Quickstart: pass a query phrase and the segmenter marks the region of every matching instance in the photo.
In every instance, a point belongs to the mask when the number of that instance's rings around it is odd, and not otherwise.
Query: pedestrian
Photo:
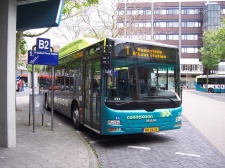
[[[22,79],[22,91],[24,91],[25,83],[24,79],[23,81]]]
[[[20,93],[22,90],[22,86],[23,84],[21,80],[19,80],[18,83],[18,89]]]

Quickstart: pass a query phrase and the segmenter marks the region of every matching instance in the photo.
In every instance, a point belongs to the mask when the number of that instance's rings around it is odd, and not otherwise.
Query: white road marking
[[[146,150],[150,150],[151,148],[146,147],[134,146],[127,146],[128,148],[139,149]]]
[[[89,143],[94,144],[92,143],[102,142],[113,141],[126,138],[129,138],[133,135],[125,137],[121,138],[121,137],[116,138],[106,139],[94,141],[89,141]],[[134,138],[134,135],[133,136]],[[137,136],[138,136],[138,135],[137,134]]]
[[[89,141],[90,144],[97,143],[97,142],[101,142],[112,141],[116,139],[106,139],[104,140],[93,141]]]
[[[179,152],[175,152],[175,154],[182,155],[191,156],[196,157],[200,157],[200,155],[194,154],[188,154]]]
[[[165,135],[167,133],[161,132],[157,132],[157,134],[161,135]]]

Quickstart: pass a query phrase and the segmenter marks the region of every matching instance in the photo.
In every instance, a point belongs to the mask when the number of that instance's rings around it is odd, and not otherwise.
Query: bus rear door
[[[85,126],[87,126],[99,133],[100,133],[100,109],[101,111],[100,104],[100,85],[101,81],[100,68],[100,59],[96,59],[94,60],[86,61],[85,64],[85,74],[84,78],[85,82],[84,81],[85,87],[84,85],[85,91],[84,111],[85,119]]]

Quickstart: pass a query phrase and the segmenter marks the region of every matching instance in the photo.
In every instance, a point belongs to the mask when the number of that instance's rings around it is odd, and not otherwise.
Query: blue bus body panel
[[[181,122],[183,121],[177,121],[176,123],[176,117],[181,116],[182,114],[182,107],[177,108],[173,109],[158,109],[153,111],[137,110],[117,110],[109,109],[108,107],[104,106],[105,119],[103,121],[107,122],[102,124],[104,125],[102,128],[102,134],[107,135],[131,134],[140,133],[144,133],[144,128],[158,128],[158,131],[163,131],[168,130],[177,129],[181,128]],[[121,121],[121,125],[108,125],[107,121],[109,120],[119,120]],[[108,128],[121,128],[121,130],[112,132],[108,131]]]
[[[225,89],[223,88],[213,88],[213,92],[216,93],[225,93]],[[200,84],[196,84],[196,91],[206,92],[206,88],[201,87]]]

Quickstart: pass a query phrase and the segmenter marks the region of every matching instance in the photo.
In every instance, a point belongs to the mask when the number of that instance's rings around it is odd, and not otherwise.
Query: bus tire
[[[72,108],[72,119],[76,129],[78,130],[82,130],[83,128],[83,126],[84,125],[80,124],[80,114],[79,109],[77,104],[74,104]]]
[[[45,96],[45,108],[48,112],[49,111],[52,109],[48,106],[47,97],[48,96]]]
[[[209,88],[208,91],[210,93],[214,93],[214,92],[213,88]]]

